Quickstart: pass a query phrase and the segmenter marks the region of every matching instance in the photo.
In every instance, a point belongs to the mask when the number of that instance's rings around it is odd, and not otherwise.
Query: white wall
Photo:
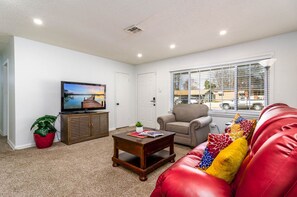
[[[277,58],[277,62],[271,70],[270,103],[281,102],[286,103],[291,106],[297,107],[297,93],[296,89],[297,79],[296,75],[297,71],[297,32],[290,33],[259,40],[226,47],[178,57],[141,65],[137,67],[137,73],[156,72],[157,74],[157,116],[167,114],[170,109],[170,71],[193,68],[202,67],[235,61],[244,60],[265,55],[271,55],[272,57]],[[221,131],[225,127],[224,123],[232,117],[213,116],[214,122],[219,126]],[[182,48],[182,42],[178,45]]]
[[[2,69],[3,63],[8,62],[8,70],[9,74],[8,78],[9,82],[9,117],[8,134],[8,143],[12,145],[15,143],[15,92],[15,82],[14,61],[14,39],[15,38],[11,37],[8,44],[5,48],[1,53],[1,60],[2,58],[1,67],[1,74],[2,74],[3,68]],[[2,79],[2,75],[1,76],[1,99],[0,97],[1,102],[1,106],[0,110],[1,116],[1,131],[3,128],[3,104],[2,83],[3,83]]]
[[[283,102],[289,104],[290,106],[297,107],[297,92],[295,86],[297,79],[295,76],[297,72],[297,32],[294,32],[269,38],[222,48],[159,61],[152,63],[140,65],[135,68],[134,66],[54,46],[17,37],[12,40],[3,57],[10,57],[10,63],[10,132],[11,130],[10,141],[15,148],[24,148],[34,145],[33,135],[29,128],[36,118],[45,114],[58,114],[60,110],[60,80],[71,81],[97,83],[107,84],[107,109],[110,113],[110,128],[115,128],[115,72],[121,72],[128,73],[131,78],[130,83],[131,107],[131,112],[130,116],[131,124],[135,123],[136,117],[136,84],[136,74],[151,72],[157,72],[157,116],[167,114],[170,108],[170,71],[224,63],[270,54],[278,59],[271,73],[271,103],[278,102]],[[213,116],[214,122],[218,124],[221,130],[223,130],[225,122],[232,117]]]
[[[2,59],[3,58],[2,55],[2,51],[0,51],[0,135],[4,135],[3,132],[3,116],[2,118],[3,110],[3,96],[2,92],[3,86],[3,70],[2,66],[4,62]]]
[[[132,105],[136,102],[136,95],[135,91],[136,87],[135,66],[130,65],[95,56],[90,55],[58,47],[17,37],[15,37],[15,77],[16,99],[15,103],[16,107],[16,137],[15,148],[24,148],[34,145],[34,141],[30,130],[30,126],[37,117],[47,114],[59,114],[61,102],[60,81],[69,81],[107,84],[107,111],[109,111],[109,123],[110,129],[115,129],[115,72],[121,72],[128,73],[130,77],[130,92],[126,93],[131,95],[132,100],[130,108],[131,110],[128,115],[132,125],[135,121],[135,116],[136,106]]]

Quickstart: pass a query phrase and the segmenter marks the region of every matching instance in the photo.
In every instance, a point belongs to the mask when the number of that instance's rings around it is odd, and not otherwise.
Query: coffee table
[[[176,154],[174,152],[174,138],[175,132],[161,131],[165,135],[153,138],[148,137],[143,139],[127,135],[130,132],[126,132],[112,135],[114,142],[114,154],[112,158],[114,168],[120,165],[131,170],[139,175],[139,179],[142,181],[147,181],[147,174],[153,171],[168,162],[174,162]],[[119,154],[119,149],[120,150],[125,151]],[[169,151],[163,149],[169,147]]]

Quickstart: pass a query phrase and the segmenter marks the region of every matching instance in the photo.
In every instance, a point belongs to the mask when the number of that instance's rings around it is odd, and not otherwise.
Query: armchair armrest
[[[212,122],[212,118],[209,116],[205,116],[203,117],[202,117],[195,119],[190,122],[190,126],[191,130],[193,129],[195,130],[199,128],[207,126]]]
[[[173,122],[177,121],[175,119],[175,115],[171,114],[168,115],[162,116],[161,116],[157,118],[157,122],[158,122],[160,126],[160,130],[164,130],[166,129],[165,126],[166,128],[166,123]]]
[[[207,140],[208,134],[210,131],[209,127],[208,125],[212,122],[212,118],[209,116],[205,116],[193,120],[190,122],[189,129],[190,130],[189,132],[191,136],[191,146],[194,147],[203,142],[206,140]]]

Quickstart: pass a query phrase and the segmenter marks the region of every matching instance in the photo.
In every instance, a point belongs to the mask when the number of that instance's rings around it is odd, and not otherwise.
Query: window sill
[[[216,117],[232,118],[234,117],[236,113],[238,113],[242,116],[246,117],[247,118],[256,118],[256,120],[259,116],[261,111],[254,112],[241,110],[236,111],[232,110],[209,110],[208,114],[211,116]]]

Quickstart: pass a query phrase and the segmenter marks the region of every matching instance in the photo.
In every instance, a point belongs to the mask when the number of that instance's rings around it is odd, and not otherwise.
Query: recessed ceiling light
[[[225,30],[222,30],[218,33],[222,36],[227,34],[227,31]]]
[[[38,18],[34,18],[33,21],[36,25],[42,25],[43,23],[43,21],[42,20]]]
[[[137,56],[139,58],[141,58],[143,56],[142,53],[138,53]]]
[[[175,44],[171,44],[169,47],[171,48],[169,49],[175,49],[176,47],[176,45]]]

